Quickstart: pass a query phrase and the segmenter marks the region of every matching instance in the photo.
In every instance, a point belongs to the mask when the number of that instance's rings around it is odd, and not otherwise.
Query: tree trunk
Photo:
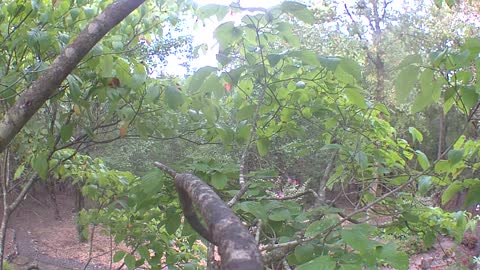
[[[79,241],[83,243],[88,241],[88,240],[84,233],[85,229],[86,229],[84,225],[80,223],[79,218],[80,213],[84,208],[85,203],[84,201],[84,197],[81,191],[80,185],[76,184],[78,185],[75,185],[75,207],[74,211],[76,226]]]
[[[9,176],[10,172],[9,171],[9,153],[8,149],[4,152],[3,159],[1,170],[1,174],[2,178],[1,180],[1,184],[3,199],[3,215],[0,230],[0,269],[3,269],[4,250],[6,238],[6,233],[8,222],[10,215],[10,211],[8,207],[8,196]]]
[[[50,179],[49,179],[46,184],[47,184],[47,188],[49,195],[51,201],[53,205],[54,216],[55,220],[61,220],[61,218],[58,205],[57,203],[55,191],[55,184],[54,180]]]
[[[318,184],[317,192],[318,196],[315,201],[315,205],[319,205],[326,202],[326,185],[334,166],[338,152],[338,150],[336,150],[332,158],[325,168],[324,173]]]
[[[439,107],[439,131],[438,136],[439,136],[438,140],[437,155],[437,159],[440,160],[442,158],[443,150],[445,143],[446,126],[445,123],[445,117],[443,109],[443,105],[442,103]]]

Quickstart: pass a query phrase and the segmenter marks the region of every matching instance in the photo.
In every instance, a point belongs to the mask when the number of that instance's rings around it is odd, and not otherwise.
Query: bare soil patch
[[[40,269],[84,269],[86,264],[88,269],[118,269],[122,264],[111,262],[114,253],[121,248],[126,248],[116,246],[112,238],[97,227],[92,242],[82,243],[78,240],[78,235],[75,225],[74,204],[74,196],[69,194],[57,194],[57,202],[62,220],[55,220],[53,203],[49,199],[48,194],[37,194],[26,198],[12,216],[9,224],[6,255],[14,253],[14,249],[18,249],[18,254],[13,261],[20,269],[33,265],[44,266]]]

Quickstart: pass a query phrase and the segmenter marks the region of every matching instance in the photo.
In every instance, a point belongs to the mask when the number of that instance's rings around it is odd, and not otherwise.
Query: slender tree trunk
[[[330,161],[327,165],[324,171],[324,173],[318,184],[318,188],[316,192],[317,192],[318,196],[316,199],[315,205],[319,205],[325,202],[326,200],[326,185],[334,166],[338,152],[338,149],[333,155],[332,159]]]
[[[440,104],[439,109],[439,131],[438,135],[439,137],[438,141],[437,154],[437,159],[441,159],[442,158],[443,150],[445,143],[446,126],[445,125],[445,117],[443,109],[443,104]]]
[[[76,227],[78,235],[79,241],[83,243],[83,242],[87,242],[88,239],[85,236],[83,232],[84,232],[85,227],[80,223],[79,218],[80,213],[84,207],[84,198],[80,188],[80,185],[76,184],[78,185],[75,185],[75,210],[74,208],[75,213],[74,213],[76,218],[75,223],[76,221]]]
[[[55,189],[55,184],[53,179],[49,179],[46,184],[47,184],[47,188],[50,198],[51,201],[53,205],[54,216],[55,220],[61,220],[60,212],[59,209],[56,198]]]
[[[2,221],[0,229],[0,269],[3,269],[3,261],[4,255],[5,250],[4,250],[6,238],[7,227],[10,215],[10,210],[8,207],[8,195],[9,173],[9,147],[4,151],[3,160],[1,186],[2,190],[3,200],[3,214]]]

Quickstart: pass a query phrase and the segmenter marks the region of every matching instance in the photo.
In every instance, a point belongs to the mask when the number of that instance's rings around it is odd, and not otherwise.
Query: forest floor
[[[42,270],[81,269],[102,270],[117,269],[122,265],[118,263],[111,263],[111,259],[116,250],[124,248],[116,246],[108,235],[100,233],[100,229],[96,229],[92,244],[79,242],[73,215],[74,203],[74,195],[64,194],[57,194],[57,202],[62,220],[56,220],[54,216],[53,205],[44,193],[37,196],[28,196],[21,205],[11,217],[10,225],[7,232],[6,255],[13,254],[15,249],[19,252],[14,258],[12,263],[16,270],[25,270],[32,265],[36,265]],[[468,248],[463,245],[459,245],[447,237],[441,237],[429,252],[415,255],[410,258],[410,269],[417,270],[429,269],[433,270],[448,269],[460,269],[460,264],[472,267],[470,262],[473,257],[477,255],[479,248]]]
[[[92,243],[80,243],[75,225],[74,206],[74,196],[69,194],[56,194],[61,220],[55,220],[53,204],[45,194],[37,194],[26,198],[12,216],[7,233],[6,255],[13,254],[16,248],[18,255],[14,257],[13,264],[16,270],[24,270],[31,266],[36,265],[42,270],[79,269],[92,269],[99,270],[116,269],[122,264],[111,262],[112,255],[121,247],[116,246],[111,238],[104,233],[97,226]]]

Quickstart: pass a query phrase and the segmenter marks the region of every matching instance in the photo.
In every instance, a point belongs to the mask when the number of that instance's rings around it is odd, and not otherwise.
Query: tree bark
[[[318,187],[316,192],[318,196],[318,197],[315,198],[315,205],[320,205],[326,202],[326,185],[332,171],[334,167],[336,159],[338,152],[338,150],[336,150],[333,155],[333,156],[327,165],[324,171],[324,174],[320,180],[318,184]]]
[[[218,249],[221,259],[221,269],[230,270],[259,270],[263,269],[262,257],[260,253],[254,238],[240,220],[215,192],[205,183],[197,177],[191,174],[179,174],[164,165],[156,161],[155,165],[170,175],[175,178],[175,186],[179,194],[180,200],[185,217],[195,230],[197,230],[198,222],[194,209],[198,209],[208,228],[201,228],[199,233],[205,238],[219,247]],[[192,224],[192,217],[195,224]]]
[[[25,91],[21,94],[15,103],[6,113],[0,123],[0,153],[4,151],[7,146],[29,120],[50,97],[55,94],[58,88],[66,77],[71,73],[85,55],[98,43],[98,41],[135,9],[146,0],[118,0],[110,5],[89,24],[85,28],[69,46],[57,57],[46,71]]]
[[[55,220],[61,220],[61,217],[58,205],[56,198],[55,190],[55,186],[54,179],[49,179],[46,184],[47,186],[47,190],[49,194],[51,202],[53,206],[53,212]]]
[[[4,152],[2,168],[2,174],[1,184],[3,199],[3,215],[1,224],[0,229],[0,269],[3,269],[3,262],[5,250],[4,249],[5,246],[7,226],[11,212],[9,211],[8,204],[8,195],[9,173],[10,175],[9,168],[9,152],[8,150]]]
[[[80,213],[84,208],[85,206],[85,202],[84,197],[82,193],[80,184],[76,184],[75,187],[75,207],[74,212],[77,232],[79,241],[82,243],[87,242],[88,239],[87,239],[83,233],[83,232],[85,228],[79,221]]]
[[[439,109],[439,114],[438,112],[439,118],[439,122],[438,141],[437,154],[437,158],[439,161],[442,157],[444,149],[445,141],[445,135],[446,131],[445,122],[445,117],[443,109],[443,104],[440,104]]]

